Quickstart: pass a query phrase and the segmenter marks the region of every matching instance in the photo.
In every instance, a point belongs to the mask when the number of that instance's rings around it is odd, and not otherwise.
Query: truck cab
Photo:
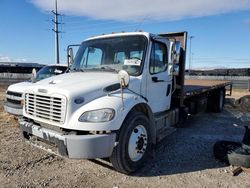
[[[171,55],[171,50],[173,44],[167,39],[165,38],[144,33],[131,33],[129,34],[122,34],[98,37],[85,41],[76,55],[75,62],[71,67],[71,71],[98,72],[102,72],[101,74],[106,72],[117,73],[121,70],[125,70],[129,75],[131,81],[128,88],[148,100],[148,102],[153,112],[160,112],[169,109],[170,105],[170,98],[169,94],[171,89],[172,76],[171,71],[172,66],[167,66],[172,64]],[[166,91],[162,92],[163,87]],[[117,79],[115,81],[117,84]]]
[[[175,125],[187,114],[182,95],[184,88],[184,83],[186,32],[155,35],[144,32],[131,32],[97,36],[85,40],[81,45],[74,59],[74,63],[70,67],[69,73],[56,76],[39,81],[26,89],[24,102],[23,117],[19,121],[22,135],[33,144],[39,146],[39,141],[45,141],[54,147],[48,151],[70,158],[79,159],[109,158],[114,168],[123,173],[130,173],[140,168],[152,152],[153,145],[170,133]]]

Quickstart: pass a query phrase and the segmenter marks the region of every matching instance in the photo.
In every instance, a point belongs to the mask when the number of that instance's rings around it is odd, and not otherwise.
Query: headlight
[[[110,121],[114,118],[115,114],[115,111],[113,109],[105,108],[107,109],[102,109],[90,111],[88,111],[82,114],[79,119],[80,122],[105,122]]]

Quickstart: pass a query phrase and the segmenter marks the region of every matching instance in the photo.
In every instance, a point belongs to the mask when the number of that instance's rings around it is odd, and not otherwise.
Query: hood
[[[113,72],[75,72],[71,73],[67,73],[45,79],[33,84],[25,91],[35,93],[39,95],[45,95],[54,96],[58,97],[58,95],[62,95],[66,97],[67,104],[66,110],[67,116],[65,117],[70,117],[74,112],[82,106],[96,99],[107,95],[108,93],[107,91],[117,90],[119,88],[118,74]],[[135,93],[140,91],[140,79],[135,77],[131,77],[130,80],[131,86],[133,85],[135,89]]]
[[[22,93],[26,90],[28,86],[32,85],[32,82],[25,81],[27,82],[22,82],[10,85],[7,90],[8,91],[16,92],[18,93]]]
[[[101,95],[104,95],[104,88],[113,84],[119,83],[118,82],[118,78],[117,73],[103,72],[73,72],[51,77],[37,82],[32,85],[32,87],[29,87],[28,90],[30,89],[34,91],[34,92],[38,92],[42,90],[50,94],[56,93],[57,94],[62,94],[71,99],[77,97],[83,97],[89,101],[91,99],[89,98],[98,97]]]

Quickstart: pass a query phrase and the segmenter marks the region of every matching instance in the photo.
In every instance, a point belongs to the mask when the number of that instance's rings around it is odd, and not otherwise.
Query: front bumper
[[[79,135],[73,134],[67,135],[63,133],[54,131],[26,121],[20,117],[19,122],[20,128],[25,138],[29,140],[30,138],[34,136],[39,139],[50,144],[54,145],[57,149],[57,154],[71,158],[79,159],[83,158],[87,159],[102,158],[111,156],[113,149],[115,145],[116,134],[114,133],[107,134],[85,135]]]
[[[8,102],[7,101],[4,105],[4,110],[9,113],[15,115],[20,115],[20,117],[23,113],[23,109],[22,105],[19,105]]]

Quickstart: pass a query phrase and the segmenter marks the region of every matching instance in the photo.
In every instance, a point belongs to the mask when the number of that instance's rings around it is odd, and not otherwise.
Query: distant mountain
[[[240,68],[228,69],[221,66],[223,68],[219,68],[219,66],[215,68],[209,68],[203,67],[198,69],[194,69],[190,70],[190,73],[187,69],[186,72],[186,74],[192,75],[207,76],[250,76],[250,68]]]
[[[200,70],[204,71],[209,70],[222,69],[227,69],[227,67],[223,66],[210,67],[204,66],[202,67],[198,67],[191,69],[194,70]]]

